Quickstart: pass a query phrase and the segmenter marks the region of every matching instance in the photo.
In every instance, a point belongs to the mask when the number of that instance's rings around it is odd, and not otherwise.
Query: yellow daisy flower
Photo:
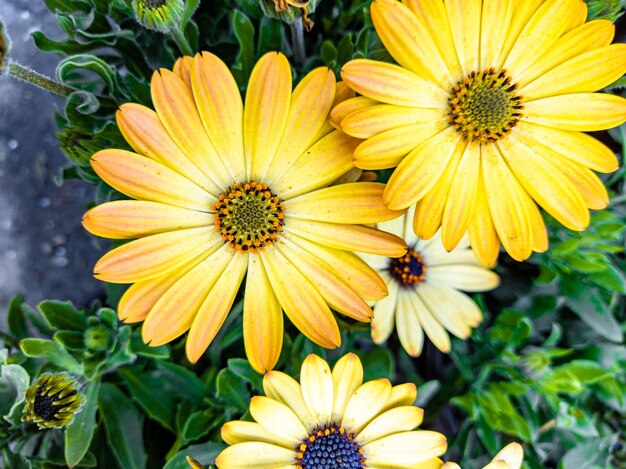
[[[372,338],[377,345],[386,341],[392,332],[395,324],[401,344],[409,355],[418,357],[423,349],[424,332],[438,349],[446,353],[450,351],[450,339],[447,331],[462,339],[469,337],[472,327],[476,327],[482,320],[482,313],[474,301],[459,290],[478,292],[492,290],[500,284],[498,275],[479,264],[469,245],[469,240],[465,236],[452,251],[447,252],[442,243],[440,231],[427,241],[419,238],[413,233],[412,222],[415,209],[413,206],[406,214],[394,220],[378,224],[378,228],[403,238],[409,247],[408,252],[398,259],[365,254],[360,256],[378,272],[387,284],[390,295],[375,303],[371,331]]]
[[[327,120],[331,107],[350,93],[345,86],[336,84],[333,72],[319,67],[304,77],[293,93],[290,65],[280,52],[263,55],[251,74],[244,107],[236,82],[225,64],[216,56],[207,52],[179,60],[173,71],[163,69],[153,75],[150,89],[156,111],[135,103],[124,104],[117,115],[118,126],[136,153],[117,149],[104,150],[93,155],[91,163],[96,173],[112,187],[134,199],[106,203],[86,212],[82,223],[91,233],[108,238],[137,239],[105,254],[94,267],[96,278],[113,283],[134,283],[119,301],[119,317],[127,322],[143,321],[142,338],[154,347],[171,341],[189,330],[186,345],[187,357],[195,363],[219,331],[246,275],[243,308],[244,343],[251,365],[260,372],[272,369],[281,353],[283,331],[282,308],[296,327],[317,344],[332,348],[340,345],[339,329],[330,308],[360,321],[369,321],[372,313],[365,301],[386,296],[385,284],[352,250],[399,256],[407,249],[402,239],[364,225],[396,217],[401,213],[387,208],[382,203],[383,184],[364,182],[326,186],[351,169],[355,139],[333,129]]]
[[[355,149],[355,165],[364,169],[396,168],[384,192],[384,203],[397,210],[417,204],[413,228],[418,236],[429,239],[442,227],[442,240],[447,250],[453,250],[467,231],[478,258],[485,265],[494,265],[501,244],[515,260],[525,260],[534,251],[546,251],[548,243],[545,226],[537,204],[569,229],[583,231],[589,224],[589,209],[603,209],[609,201],[605,187],[593,171],[612,172],[619,166],[614,153],[602,143],[581,132],[608,129],[626,121],[626,99],[608,94],[594,93],[622,76],[626,70],[626,44],[611,44],[615,27],[606,19],[585,23],[587,8],[583,0],[373,0],[370,14],[381,40],[399,65],[361,59],[351,61],[342,68],[342,79],[361,96],[343,103],[333,112],[333,119],[346,133],[366,140]]]
[[[315,355],[309,355],[301,366],[300,383],[282,372],[272,371],[265,375],[263,385],[267,397],[257,396],[250,401],[250,413],[255,421],[231,421],[222,426],[222,437],[230,446],[220,453],[215,462],[217,467],[230,469],[249,468],[339,469],[384,468],[439,469],[443,462],[437,457],[445,452],[447,445],[444,435],[431,431],[416,431],[423,418],[423,410],[412,405],[416,397],[416,387],[411,383],[394,386],[384,378],[363,383],[363,370],[360,360],[355,354],[349,353],[340,359],[332,370],[324,360]]]
[[[489,464],[483,467],[483,469],[520,469],[523,461],[523,447],[518,443],[511,443],[503,448],[492,460]],[[440,469],[462,469],[458,464],[451,462],[446,462]]]

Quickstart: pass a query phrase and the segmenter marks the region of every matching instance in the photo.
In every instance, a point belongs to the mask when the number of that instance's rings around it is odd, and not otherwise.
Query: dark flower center
[[[397,281],[400,286],[405,287],[413,286],[425,280],[426,266],[422,258],[418,252],[410,248],[405,255],[399,258],[391,258],[388,269],[392,277]]]
[[[477,141],[482,144],[496,141],[508,134],[520,118],[523,107],[521,99],[515,92],[517,85],[512,83],[505,71],[496,73],[495,69],[491,68],[479,73],[473,72],[454,86],[450,93],[448,110],[449,122],[469,141]]]
[[[256,253],[275,241],[284,224],[284,205],[279,197],[274,194],[266,184],[260,184],[253,181],[239,184],[235,184],[224,193],[219,195],[218,200],[211,208],[214,213],[215,226],[221,233],[225,241],[236,251]]]
[[[366,467],[362,447],[353,441],[353,435],[345,431],[344,428],[331,423],[331,424],[320,427],[313,431],[296,449],[296,467],[300,469],[362,469]]]
[[[151,9],[152,10],[157,9],[167,4],[167,0],[141,0],[145,8]]]
[[[57,417],[58,412],[67,406],[58,402],[62,399],[66,399],[76,395],[77,391],[74,390],[61,397],[60,395],[63,391],[63,389],[51,394],[46,387],[41,386],[37,390],[34,401],[33,407],[33,411],[35,415],[45,421],[58,421],[62,420]]]

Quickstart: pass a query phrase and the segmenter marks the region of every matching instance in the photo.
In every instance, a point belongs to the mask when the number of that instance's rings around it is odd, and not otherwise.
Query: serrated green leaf
[[[80,331],[84,331],[87,324],[85,312],[79,310],[69,301],[64,302],[53,300],[47,300],[40,303],[38,307],[41,311],[49,323],[54,327],[60,330]]]
[[[27,338],[20,341],[20,347],[22,351],[26,356],[34,358],[41,358],[71,373],[78,375],[82,375],[82,366],[58,343],[50,340],[33,338]]]

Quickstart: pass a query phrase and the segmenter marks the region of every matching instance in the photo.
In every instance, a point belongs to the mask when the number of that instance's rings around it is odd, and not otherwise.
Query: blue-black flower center
[[[332,423],[315,429],[296,449],[296,460],[295,464],[298,469],[362,469],[366,467],[363,449],[353,439],[353,435],[348,432],[342,427]]]
[[[33,412],[36,416],[45,421],[51,421],[60,420],[57,415],[66,405],[60,400],[74,396],[78,393],[74,390],[66,394],[62,398],[60,394],[65,390],[61,389],[53,393],[49,390],[47,386],[40,386],[37,390],[34,400],[33,407]]]
[[[449,123],[455,127],[463,136],[466,140],[487,143],[496,141],[508,134],[518,121],[522,111],[521,97],[516,94],[517,85],[513,83],[505,71],[497,72],[492,68],[479,72],[472,72],[463,80],[458,82],[451,91],[448,101],[448,111]]]
[[[210,207],[214,214],[215,227],[219,230],[225,242],[229,244],[232,249],[244,253],[256,253],[275,241],[282,230],[284,223],[284,205],[279,197],[266,185],[252,181],[239,184],[236,183],[218,197],[218,201]]]
[[[421,282],[425,279],[426,271],[426,266],[419,252],[412,249],[409,249],[405,255],[399,258],[391,258],[389,264],[388,270],[393,278],[397,281],[400,286],[405,287],[414,286]]]

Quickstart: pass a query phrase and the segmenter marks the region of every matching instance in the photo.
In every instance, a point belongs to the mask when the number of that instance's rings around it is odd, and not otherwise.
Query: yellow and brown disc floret
[[[465,79],[458,82],[450,92],[448,113],[450,125],[454,126],[468,141],[476,141],[483,143],[495,142],[508,134],[520,118],[523,107],[520,96],[516,95],[517,85],[511,81],[505,70],[497,72],[493,67],[481,72],[472,72]]]
[[[426,265],[422,257],[419,252],[410,248],[404,256],[397,258],[389,258],[389,264],[388,271],[401,287],[412,287],[424,281],[426,274]]]
[[[218,201],[210,207],[214,214],[214,223],[224,239],[233,250],[244,253],[256,253],[275,241],[284,224],[284,213],[285,207],[280,198],[265,184],[260,184],[252,181],[239,184],[235,183],[224,192],[218,196]]]

